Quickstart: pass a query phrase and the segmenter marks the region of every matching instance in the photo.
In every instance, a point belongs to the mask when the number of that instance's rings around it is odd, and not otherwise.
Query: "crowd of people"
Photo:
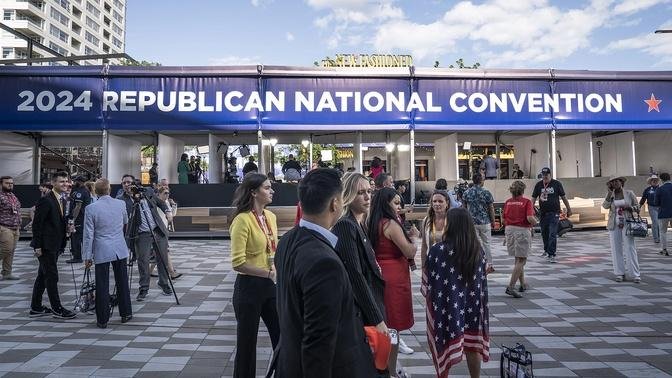
[[[267,175],[249,172],[235,191],[230,229],[232,267],[237,273],[232,301],[237,322],[237,346],[234,364],[234,377],[253,377],[256,372],[256,343],[260,319],[267,326],[274,351],[275,377],[314,376],[320,375],[365,377],[398,375],[397,353],[411,354],[415,352],[398,334],[414,326],[411,276],[420,244],[421,293],[425,297],[428,344],[439,377],[447,376],[451,367],[465,359],[471,376],[479,376],[481,363],[489,359],[488,274],[495,271],[491,250],[491,231],[495,222],[494,197],[483,185],[484,176],[476,172],[470,186],[462,182],[449,191],[446,180],[438,179],[426,215],[418,227],[403,219],[413,205],[404,206],[405,184],[394,185],[393,177],[381,169],[374,178],[350,171],[344,175],[333,169],[319,168],[309,171],[298,183],[300,210],[296,226],[280,238],[275,215],[265,207],[272,203],[274,191]],[[69,239],[72,257],[67,263],[80,263],[95,271],[97,327],[106,328],[112,300],[118,306],[122,324],[133,319],[128,273],[129,260],[137,262],[139,272],[137,302],[146,300],[154,263],[157,269],[158,285],[163,295],[173,295],[172,280],[179,277],[171,263],[168,237],[176,208],[165,179],[145,191],[131,174],[122,176],[120,192],[112,198],[110,182],[104,178],[91,182],[58,171],[48,184],[40,185],[41,197],[31,214],[32,246],[39,265],[28,316],[72,319],[78,314],[64,307],[58,294],[58,259]],[[518,299],[529,289],[524,269],[532,250],[533,226],[540,225],[544,255],[549,263],[557,262],[557,230],[561,213],[569,218],[572,212],[561,182],[553,179],[550,169],[544,168],[528,199],[525,195],[526,184],[519,180],[512,181],[503,210],[506,250],[515,259],[505,294]],[[668,256],[666,230],[672,219],[672,183],[668,173],[650,176],[640,201],[632,190],[625,189],[626,177],[610,177],[602,206],[609,211],[607,220],[615,281],[642,282],[634,237],[628,224],[637,219],[641,208],[648,203],[654,242],[661,245],[660,254]],[[0,241],[3,280],[14,280],[12,262],[21,224],[20,204],[13,192],[13,178],[3,175],[0,196]],[[114,273],[116,298],[109,296],[109,265]],[[42,297],[46,290],[50,306],[43,305]]]

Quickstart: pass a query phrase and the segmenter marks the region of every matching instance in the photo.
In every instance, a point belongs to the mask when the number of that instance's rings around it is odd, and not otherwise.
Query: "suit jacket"
[[[384,294],[385,282],[375,258],[375,252],[366,234],[353,215],[349,214],[344,216],[333,226],[332,231],[338,238],[338,242],[336,246],[336,251],[341,259],[349,276],[354,296],[355,302],[361,311],[365,325],[374,326],[383,321],[385,312],[384,303]]]
[[[164,200],[162,202],[158,197],[153,195],[153,191],[148,190],[145,194],[146,194],[148,204],[153,217],[154,221],[162,234],[167,237],[168,233],[167,225],[163,222],[161,217],[158,212],[157,208],[159,208],[166,213],[169,209]],[[132,221],[129,225],[131,232],[129,233],[132,239],[136,235],[141,221],[141,216],[143,216],[140,211],[140,206],[136,207],[136,212],[132,215],[134,200],[124,192],[115,198],[125,201],[127,212],[130,219],[132,216]]]
[[[318,377],[370,378],[376,375],[371,353],[365,337],[362,319],[357,317],[351,288],[347,273],[340,259],[328,241],[319,233],[303,227],[295,227],[281,238],[275,258],[277,273],[277,306],[281,330],[275,378]]]
[[[40,248],[44,251],[56,253],[65,248],[66,244],[66,220],[64,216],[65,206],[62,211],[55,191],[52,191],[37,201],[32,227],[32,239],[30,244],[33,249]]]
[[[665,182],[658,187],[656,191],[655,198],[655,206],[660,206],[658,217],[660,219],[667,219],[672,218],[672,182]]]
[[[123,259],[129,257],[128,248],[124,236],[124,226],[128,221],[126,206],[124,202],[106,195],[101,197],[94,203],[87,206],[85,216],[83,234],[83,242],[82,255],[84,260],[93,260],[97,264]]]

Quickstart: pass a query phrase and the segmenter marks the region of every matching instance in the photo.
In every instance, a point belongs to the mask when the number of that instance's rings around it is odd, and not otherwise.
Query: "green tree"
[[[119,65],[124,66],[161,66],[161,63],[143,60],[141,61],[137,61],[124,58],[122,58]]]
[[[448,66],[448,68],[469,69],[478,69],[482,65],[478,62],[477,62],[470,66],[465,64],[463,58],[460,58],[456,60],[454,65],[452,64]],[[440,67],[440,63],[437,59],[434,63],[433,67],[435,68],[439,68]]]

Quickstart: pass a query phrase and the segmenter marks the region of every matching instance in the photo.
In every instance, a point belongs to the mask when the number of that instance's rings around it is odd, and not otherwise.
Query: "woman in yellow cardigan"
[[[273,348],[277,345],[280,333],[276,304],[275,270],[273,260],[278,239],[276,218],[273,213],[264,208],[272,202],[273,192],[270,181],[264,174],[250,173],[235,191],[233,204],[236,208],[230,228],[232,267],[238,273],[235,283],[233,297],[234,310],[237,322],[237,346],[234,364],[234,377],[256,377],[256,344],[260,318],[263,320],[269,332]]]

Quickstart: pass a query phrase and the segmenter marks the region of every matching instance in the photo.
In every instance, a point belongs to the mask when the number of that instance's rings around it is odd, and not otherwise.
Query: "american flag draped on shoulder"
[[[450,367],[462,361],[464,350],[473,351],[481,354],[485,363],[489,360],[489,327],[488,299],[485,257],[482,255],[477,271],[471,275],[472,281],[468,282],[456,264],[455,253],[449,244],[442,242],[434,245],[429,251],[422,277],[422,294],[426,298],[427,332],[429,345],[437,372],[437,377],[447,377]]]

